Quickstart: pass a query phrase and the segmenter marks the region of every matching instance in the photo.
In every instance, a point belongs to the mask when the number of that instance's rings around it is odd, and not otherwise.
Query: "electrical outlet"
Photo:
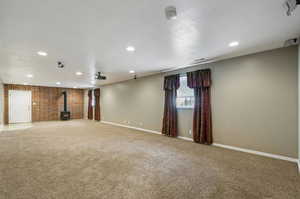
[[[141,126],[143,126],[143,123],[141,122],[138,124]]]
[[[192,130],[190,129],[189,131],[189,135],[192,135]]]

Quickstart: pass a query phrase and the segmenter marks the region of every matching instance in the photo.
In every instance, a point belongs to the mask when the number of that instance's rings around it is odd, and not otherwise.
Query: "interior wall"
[[[0,81],[0,125],[3,125],[4,123],[4,86],[1,80]]]
[[[84,111],[83,116],[84,114],[84,119],[88,119],[88,89],[85,89],[84,92],[84,108],[83,109]]]
[[[297,66],[298,49],[294,46],[292,47],[279,49],[230,59],[206,65],[189,68],[179,72],[193,71],[202,68],[212,68],[212,74],[213,83],[212,92],[212,103],[213,125],[214,142],[222,144],[255,150],[270,153],[288,156],[298,158],[298,146],[296,129],[298,121],[297,114],[298,105]],[[192,110],[182,110],[179,114],[179,118],[186,118],[179,120],[179,126],[187,126],[187,122],[190,128],[180,129],[180,133],[186,136],[190,136],[187,131],[192,128]]]
[[[298,107],[298,98],[297,55],[298,51],[296,47],[289,47],[230,59],[176,71],[164,75],[179,73],[183,73],[204,68],[211,68],[213,81],[212,94],[213,132],[214,142],[223,144],[292,157],[298,157],[297,113]],[[163,87],[163,74],[136,79],[101,87],[101,107],[102,120],[158,131],[161,131],[162,124],[164,96]],[[179,136],[191,137],[189,132],[192,128],[193,113],[192,109],[178,109]]]
[[[298,109],[298,157],[299,161],[298,159],[299,163],[298,161],[299,173],[300,171],[300,44],[298,47],[298,103],[299,101],[298,107],[299,111]]]
[[[83,119],[83,96],[84,90],[80,89],[61,88],[53,87],[31,86],[23,85],[19,85],[5,84],[4,87],[5,107],[4,112],[4,120],[5,124],[8,124],[9,113],[8,108],[8,90],[32,90],[32,122],[43,121],[60,120],[60,113],[64,108],[64,103],[63,98],[62,91],[67,91],[68,95],[67,100],[67,107],[71,114],[71,119]]]
[[[109,121],[118,123],[152,130],[157,131],[161,131],[161,124],[163,113],[163,97],[164,93],[162,92],[163,86],[163,75],[154,75],[156,76],[151,76],[137,79],[115,84],[105,86],[101,88],[101,95],[100,99],[101,111],[101,119],[105,121]]]

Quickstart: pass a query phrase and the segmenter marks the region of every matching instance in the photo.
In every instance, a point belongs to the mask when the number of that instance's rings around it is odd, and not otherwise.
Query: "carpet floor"
[[[228,150],[216,147],[197,144],[191,142],[109,125],[96,122],[81,120],[76,120],[65,122],[47,122],[35,123],[33,127],[21,130],[5,131],[0,132],[0,199],[122,199],[196,199],[200,198],[223,199],[300,199],[300,178],[297,173],[296,164],[290,162],[272,159],[235,151]]]

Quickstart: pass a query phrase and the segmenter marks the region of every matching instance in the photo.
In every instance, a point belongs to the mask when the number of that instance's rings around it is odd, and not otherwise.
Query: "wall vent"
[[[207,63],[213,62],[215,59],[216,58],[198,58],[200,59],[195,59],[191,64],[191,65],[195,65]]]

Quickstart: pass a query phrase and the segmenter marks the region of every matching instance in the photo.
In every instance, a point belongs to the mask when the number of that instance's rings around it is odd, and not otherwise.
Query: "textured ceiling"
[[[101,71],[109,78],[105,81],[96,81],[96,85],[100,85],[129,79],[134,77],[128,70],[135,70],[138,76],[156,73],[162,70],[187,66],[195,59],[206,57],[216,57],[220,58],[231,57],[282,47],[284,40],[300,35],[300,8],[290,17],[285,16],[285,12],[282,5],[283,0],[253,0],[249,1],[233,0],[150,0],[128,0],[124,1],[116,0],[28,0],[24,1],[16,0],[0,0],[0,77],[4,83],[25,83],[37,85],[56,86],[55,82],[61,82],[60,86],[73,87],[90,87],[96,71]],[[176,20],[167,20],[164,13],[165,7],[171,5],[176,6],[178,15]],[[65,63],[65,69],[58,69],[55,64],[59,60]],[[239,41],[240,46],[232,48],[227,45],[232,41]],[[39,50],[48,52],[48,56],[44,57],[36,55]],[[127,52],[126,47],[131,45],[136,48],[136,52]],[[82,76],[75,76],[76,71],[84,72]],[[34,78],[27,78],[26,74],[33,74]]]

